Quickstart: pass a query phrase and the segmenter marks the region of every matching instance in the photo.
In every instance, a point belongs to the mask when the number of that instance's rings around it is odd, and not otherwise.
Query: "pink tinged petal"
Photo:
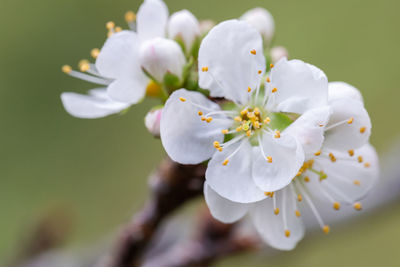
[[[368,114],[362,103],[360,101],[347,98],[344,98],[335,100],[330,103],[332,110],[332,114],[326,129],[325,140],[324,146],[331,149],[338,150],[346,150],[359,148],[368,142],[371,132],[371,122]]]
[[[363,103],[363,98],[359,90],[351,85],[348,84],[344,82],[330,82],[329,85],[329,91],[328,98],[330,102],[331,102],[338,99],[345,98],[349,98],[355,100],[357,100]]]
[[[166,31],[166,27],[168,19],[169,14],[168,9],[164,2],[160,0],[145,0],[143,4],[139,8],[137,16],[137,32],[141,40],[146,40],[158,37],[165,37]]]
[[[114,34],[107,40],[100,52],[96,61],[96,67],[100,74],[105,77],[116,80],[109,85],[108,90],[110,97],[117,101],[134,104],[141,100],[144,96],[149,79],[144,74],[139,63],[139,52],[140,42],[136,33],[129,31],[124,31]]]
[[[260,148],[254,149],[253,178],[256,185],[262,190],[266,192],[271,192],[279,190],[288,185],[296,175],[303,164],[304,160],[304,151],[299,141],[289,134],[281,134],[281,138],[276,138],[270,135],[264,133]]]
[[[107,94],[106,89],[95,89],[91,90],[89,95],[78,94],[70,92],[62,93],[61,98],[64,107],[69,114],[75,117],[82,118],[91,119],[104,117],[113,114],[118,113],[125,109],[129,107],[129,105],[124,103],[117,102],[110,99]]]
[[[182,10],[172,14],[169,20],[168,25],[168,37],[172,39],[181,39],[183,42],[185,47],[186,53],[190,53],[192,49],[193,45],[195,41],[200,35],[200,28],[199,23],[197,19],[190,11],[186,10]]]
[[[324,140],[324,135],[325,127],[328,123],[331,112],[331,109],[329,106],[322,107],[309,110],[302,115],[283,132],[289,134],[298,140],[302,145],[307,158],[315,153],[320,150],[321,147]]]
[[[164,107],[161,118],[160,130],[162,143],[167,153],[173,160],[182,164],[198,164],[210,158],[216,150],[213,145],[214,141],[223,142],[224,136],[221,131],[227,128],[231,122],[229,120],[217,121],[217,116],[209,123],[202,121],[198,113],[200,111],[204,114],[210,111],[216,111],[220,110],[219,106],[213,102],[209,100],[203,95],[197,92],[192,92],[185,89],[181,89],[174,92],[169,98]],[[208,110],[196,106],[194,105],[200,105]],[[219,115],[218,118],[225,118]]]
[[[310,109],[327,105],[328,95],[328,83],[326,75],[321,70],[314,66],[299,60],[292,60],[288,61],[285,57],[277,62],[271,71],[270,84],[270,88],[276,88],[276,92],[271,96],[275,107],[278,111],[291,112],[301,114]]]
[[[230,20],[222,23],[212,29],[202,42],[199,52],[199,83],[200,87],[210,90],[210,95],[214,97],[224,97],[239,103],[246,103],[249,98],[248,88],[255,88],[259,82],[261,77],[259,71],[265,72],[265,59],[263,54],[262,39],[259,33],[251,26],[246,22],[234,20]],[[209,71],[201,71],[206,67]]]
[[[265,198],[264,192],[256,186],[252,178],[252,147],[247,139],[238,142],[223,149],[223,152],[216,152],[208,164],[208,167],[206,173],[206,180],[209,186],[222,197],[234,202],[245,203],[249,203],[261,200]],[[224,161],[229,158],[228,164],[223,165]],[[232,156],[231,156],[238,148],[239,150]]]
[[[304,236],[305,230],[301,218],[296,216],[296,211],[297,209],[295,196],[290,187],[286,187],[286,188],[275,193],[276,201],[276,208],[279,208],[279,214],[274,214],[274,208],[273,201],[271,198],[256,203],[250,212],[251,218],[258,232],[266,243],[275,248],[281,250],[291,250],[295,248],[297,244]]]
[[[215,192],[212,188],[205,183],[204,186],[204,193],[205,199],[211,214],[216,219],[224,223],[232,223],[237,221],[243,217],[247,212],[251,204],[246,204],[234,202],[222,197]]]
[[[264,39],[265,43],[266,42],[265,46],[269,45],[273,38],[275,30],[275,26],[273,17],[272,16],[268,10],[258,7],[260,8],[255,8],[250,10],[243,14],[241,18],[240,19],[245,21],[254,27],[261,34]]]

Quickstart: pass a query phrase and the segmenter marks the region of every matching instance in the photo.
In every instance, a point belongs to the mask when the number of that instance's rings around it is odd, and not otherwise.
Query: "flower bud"
[[[140,51],[139,60],[142,67],[149,74],[159,82],[163,82],[164,77],[167,73],[172,74],[176,76],[181,80],[184,66],[186,63],[185,57],[180,46],[174,41],[168,39],[162,38],[155,38],[144,42],[141,47]]]
[[[240,19],[246,21],[259,31],[263,38],[266,46],[268,46],[272,40],[274,33],[275,29],[274,20],[272,16],[266,9],[262,8],[255,8],[248,11],[244,14],[242,16]]]
[[[157,108],[149,111],[145,117],[145,125],[149,132],[155,137],[160,137],[160,125],[162,110],[162,108]]]
[[[200,22],[200,31],[201,35],[204,35],[208,33],[216,24],[214,21],[210,20],[203,20],[201,21]]]
[[[185,47],[186,52],[190,52],[196,39],[200,36],[200,31],[199,22],[193,14],[187,10],[182,10],[171,15],[168,25],[168,34],[169,38],[174,39],[182,40]]]
[[[289,56],[288,52],[286,48],[282,46],[272,47],[270,54],[271,54],[271,60],[274,64],[280,60],[282,58],[288,58]]]

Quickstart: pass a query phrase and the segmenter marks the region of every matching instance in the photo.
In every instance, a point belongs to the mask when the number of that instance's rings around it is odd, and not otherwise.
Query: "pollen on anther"
[[[266,124],[270,123],[271,119],[268,117],[267,116],[264,120],[265,125]]]
[[[329,234],[330,230],[330,227],[327,225],[325,225],[322,229],[325,234]]]
[[[249,137],[251,136],[251,130],[249,130],[246,132],[246,136]]]
[[[258,74],[262,74],[262,70],[260,70],[259,69]]]
[[[91,53],[90,53],[93,58],[96,59],[100,53],[100,50],[97,48],[95,48],[91,50]]]
[[[304,180],[305,182],[309,182],[310,180],[310,178],[308,176],[304,178]]]
[[[240,126],[236,128],[236,131],[239,132],[242,130],[242,126]]]
[[[207,119],[206,117],[206,122],[209,123],[214,119],[212,117],[208,117]]]
[[[214,141],[213,144],[214,147],[216,148],[220,147],[220,143],[218,141]]]
[[[222,163],[222,165],[226,166],[229,162],[229,160],[227,159],[223,161],[225,162]]]
[[[353,184],[358,186],[362,183],[358,180],[355,180],[354,179]]]
[[[270,156],[265,157],[267,158],[267,162],[270,163],[272,163],[272,157]]]
[[[266,80],[269,84],[271,81],[269,77],[267,77]]]
[[[207,72],[208,71],[208,67],[202,67],[202,72]]]
[[[82,59],[84,60],[81,60],[78,64],[79,68],[81,72],[85,72],[89,70],[90,70],[90,64],[88,60]]]
[[[198,111],[198,115],[201,116],[203,115],[203,112],[202,111]]]
[[[354,120],[354,119],[352,116],[347,122],[348,124],[352,124]]]
[[[301,216],[301,212],[298,210],[296,210],[295,213],[296,217],[300,217]]]
[[[249,86],[247,90],[248,92],[252,92],[250,91],[252,90]]]
[[[358,162],[361,163],[363,162],[363,157],[362,156],[358,156]]]
[[[223,133],[221,134],[228,134],[229,132],[229,130],[228,129],[224,129],[220,131]]]
[[[270,65],[271,70],[274,66],[274,64],[270,64]]]
[[[115,29],[115,32],[121,32],[123,29],[121,27],[117,26]]]
[[[366,162],[364,165],[364,167],[368,168],[372,165],[368,162]]]
[[[278,215],[280,211],[279,208],[275,208],[274,213],[276,215]]]
[[[127,11],[125,14],[125,19],[127,23],[128,23],[132,22],[136,20],[136,14],[132,11]]]
[[[71,66],[67,65],[63,65],[65,66],[62,66],[62,72],[63,72],[67,74],[69,74],[72,70]]]
[[[106,23],[106,29],[111,30],[115,27],[115,23],[112,21],[110,21]]]
[[[202,116],[201,115],[201,120],[204,121],[206,121],[206,117]]]
[[[240,122],[242,121],[242,118],[238,116],[234,118],[235,121]]]
[[[354,150],[348,150],[348,153],[351,157],[354,156]]]
[[[360,133],[364,133],[366,131],[366,127],[361,127],[360,129]]]
[[[180,97],[179,96],[179,100],[182,102],[185,102],[186,100],[186,98]]]
[[[302,200],[303,199],[301,194],[298,194],[297,199],[300,203]]]
[[[316,152],[315,151],[314,155],[317,156],[321,155],[321,150],[320,150]]]
[[[340,204],[339,202],[335,202],[333,203],[333,207],[335,210],[339,210],[341,205]]]
[[[358,203],[354,203],[353,207],[357,210],[360,211],[362,208],[362,206],[360,202],[356,202]]]
[[[279,130],[278,129],[275,133],[274,137],[276,138],[280,138],[281,136],[281,134]]]
[[[250,51],[251,54],[256,55],[257,53],[255,49],[254,49]]]
[[[333,162],[336,162],[336,157],[331,153],[329,153],[330,160]]]
[[[291,235],[290,230],[285,230],[285,235],[286,237],[290,237],[290,233]]]
[[[272,90],[272,94],[273,93],[277,92],[277,88],[273,88]]]

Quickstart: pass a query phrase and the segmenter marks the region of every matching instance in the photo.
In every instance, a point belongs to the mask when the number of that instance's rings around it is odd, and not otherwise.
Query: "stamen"
[[[361,163],[363,162],[363,157],[362,156],[358,156],[358,162]]]
[[[310,179],[307,175],[304,179],[304,180],[307,184],[310,180]]]
[[[72,69],[70,66],[66,65],[62,67],[62,71],[67,74],[73,77],[89,82],[102,85],[108,85],[113,81],[100,77],[95,77],[87,74],[72,70]]]
[[[364,165],[364,167],[368,168],[372,165],[368,162],[366,162]]]
[[[276,138],[280,138],[281,136],[281,134],[279,130],[278,130],[276,131],[275,132],[274,138],[275,137]]]
[[[318,223],[325,233],[326,233],[325,228],[328,227],[327,233],[328,232],[329,234],[329,226],[325,225],[318,211],[310,198],[307,193],[303,189],[301,184],[300,183],[298,187],[297,187],[303,195],[305,199],[311,210],[316,218]]]
[[[354,120],[354,119],[352,116],[347,122],[348,124],[352,124]]]
[[[242,126],[240,126],[236,128],[237,133],[238,132],[242,131]]]
[[[349,150],[348,152],[351,157],[354,156],[354,150]]]
[[[269,124],[271,120],[269,117],[266,117],[264,121],[265,124]]]
[[[267,156],[267,161],[270,163],[272,163],[272,157],[271,156]]]
[[[286,237],[290,237],[290,230],[285,230],[285,235]]]
[[[65,66],[62,66],[62,72],[67,73],[65,74],[70,74],[72,70],[71,66],[67,65],[63,65]]]
[[[212,117],[208,117],[207,119],[206,117],[206,122],[209,123],[214,119]]]
[[[325,130],[326,131],[330,130],[336,127],[340,126],[344,124],[349,124],[348,121],[349,123],[349,119],[347,119],[342,121],[341,121],[329,126],[330,127],[326,127]]]
[[[364,133],[366,131],[366,127],[361,127],[360,129],[360,133]]]
[[[90,62],[88,60],[84,59],[82,60],[78,63],[78,66],[81,72],[88,72],[86,71],[90,70]]]
[[[322,229],[325,234],[329,234],[330,230],[330,227],[327,225],[325,225]]]
[[[295,210],[295,213],[296,217],[300,217],[301,215],[300,211],[299,210]]]
[[[336,157],[332,154],[334,153],[329,153],[330,160],[333,162],[336,162]]]
[[[121,32],[122,30],[122,28],[118,26],[115,28],[115,32]]]
[[[321,150],[318,151],[313,154],[316,156],[320,156],[321,154]]]
[[[179,100],[183,102],[186,102],[186,98],[180,97],[179,96]]]
[[[228,129],[224,129],[220,131],[223,133],[221,134],[228,134],[229,132],[229,130]]]
[[[255,49],[254,49],[250,51],[251,54],[256,55],[257,53]]]
[[[270,65],[271,70],[274,66],[274,64],[270,64]]]
[[[227,159],[223,161],[225,162],[222,163],[222,165],[226,166],[229,162],[229,160]]]
[[[341,205],[340,204],[339,202],[335,202],[333,203],[333,207],[335,210],[339,210]]]
[[[262,74],[262,70],[260,70],[259,69],[258,74]]]
[[[227,157],[223,163],[224,167],[225,166],[229,163],[229,159],[233,157],[241,148],[245,142],[242,142],[231,154]],[[233,138],[231,141],[234,140]],[[240,140],[239,138],[238,140]]]
[[[241,122],[242,120],[242,118],[238,116],[233,119],[237,122]]]
[[[271,81],[269,77],[266,78],[267,83],[270,83]]]
[[[203,115],[203,112],[202,111],[198,111],[198,115],[201,116]]]
[[[114,29],[115,25],[116,24],[112,21],[110,21],[106,23],[106,29],[110,31]]]
[[[202,67],[202,72],[208,72],[208,67]]]
[[[252,90],[249,86],[247,90],[248,92],[252,92],[250,91]]]
[[[277,215],[280,213],[280,209],[278,208],[274,208],[274,214]]]
[[[125,20],[128,24],[135,21],[136,19],[136,14],[132,11],[127,11],[125,14]]]
[[[355,180],[354,179],[353,184],[358,186],[362,183],[358,180]]]
[[[297,199],[300,203],[301,202],[303,198],[301,194],[298,194]]]
[[[271,92],[273,93],[277,92],[277,88],[273,88]]]
[[[360,202],[358,202],[354,204],[353,207],[358,211],[360,211],[362,208],[362,206]]]
[[[248,130],[246,133],[246,136],[249,137],[250,137],[252,132],[250,131],[252,130]]]
[[[93,50],[92,48],[90,55],[91,53],[91,55],[94,59],[98,59],[97,58],[100,53],[100,50],[98,48],[94,48]]]

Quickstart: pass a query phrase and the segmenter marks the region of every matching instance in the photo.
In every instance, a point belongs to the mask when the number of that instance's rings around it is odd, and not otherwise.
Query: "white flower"
[[[156,108],[151,110],[150,110],[145,117],[145,125],[149,132],[155,137],[159,137],[160,135],[160,125],[162,110],[162,108]]]
[[[275,30],[275,26],[273,17],[272,16],[266,9],[262,8],[254,8],[244,13],[240,19],[245,21],[247,22],[257,29],[262,36],[267,46],[270,44],[273,38]]]
[[[183,41],[186,53],[191,53],[193,45],[196,40],[200,35],[200,28],[199,23],[195,16],[191,12],[187,10],[181,10],[171,15],[168,24],[168,37],[172,39],[177,39]]]
[[[199,85],[209,90],[212,97],[221,97],[233,101],[234,105],[221,107],[198,92],[192,92],[182,89],[173,93],[165,105],[161,121],[161,138],[165,149],[172,159],[183,164],[196,164],[211,158],[207,168],[206,177],[208,185],[222,196],[232,201],[246,203],[263,200],[265,191],[275,191],[287,186],[303,164],[305,155],[309,155],[320,149],[323,139],[323,132],[330,115],[330,109],[327,105],[328,87],[327,79],[323,72],[315,67],[298,60],[288,61],[284,59],[278,62],[272,70],[264,91],[259,87],[264,86],[265,60],[262,51],[262,39],[259,33],[245,22],[231,20],[214,27],[202,42],[199,53]]]
[[[63,71],[72,76],[106,87],[108,95],[115,103],[125,103],[129,105],[135,104],[142,100],[146,93],[146,89],[152,86],[154,82],[147,77],[141,68],[148,68],[148,72],[162,82],[163,74],[170,73],[181,76],[185,59],[179,46],[172,41],[164,39],[166,36],[166,30],[168,18],[168,9],[162,0],[145,0],[139,9],[137,16],[131,12],[127,13],[126,18],[131,29],[123,31],[112,22],[106,23],[109,30],[109,37],[101,50],[93,50],[92,55],[97,59],[94,65],[85,60],[80,67],[82,73],[73,70],[68,66],[64,66]],[[63,100],[63,104],[78,110],[75,112],[73,109],[72,113],[77,113],[81,110],[87,109],[87,107],[80,107],[85,102],[71,102],[77,98],[68,98],[67,103]],[[98,101],[90,97],[86,97],[87,102],[94,101]],[[111,114],[104,112],[105,116]],[[176,60],[171,60],[174,55]]]
[[[271,60],[274,64],[280,60],[280,59],[284,58],[288,58],[289,56],[289,54],[286,48],[282,46],[278,46],[271,48],[270,54],[271,56]]]

